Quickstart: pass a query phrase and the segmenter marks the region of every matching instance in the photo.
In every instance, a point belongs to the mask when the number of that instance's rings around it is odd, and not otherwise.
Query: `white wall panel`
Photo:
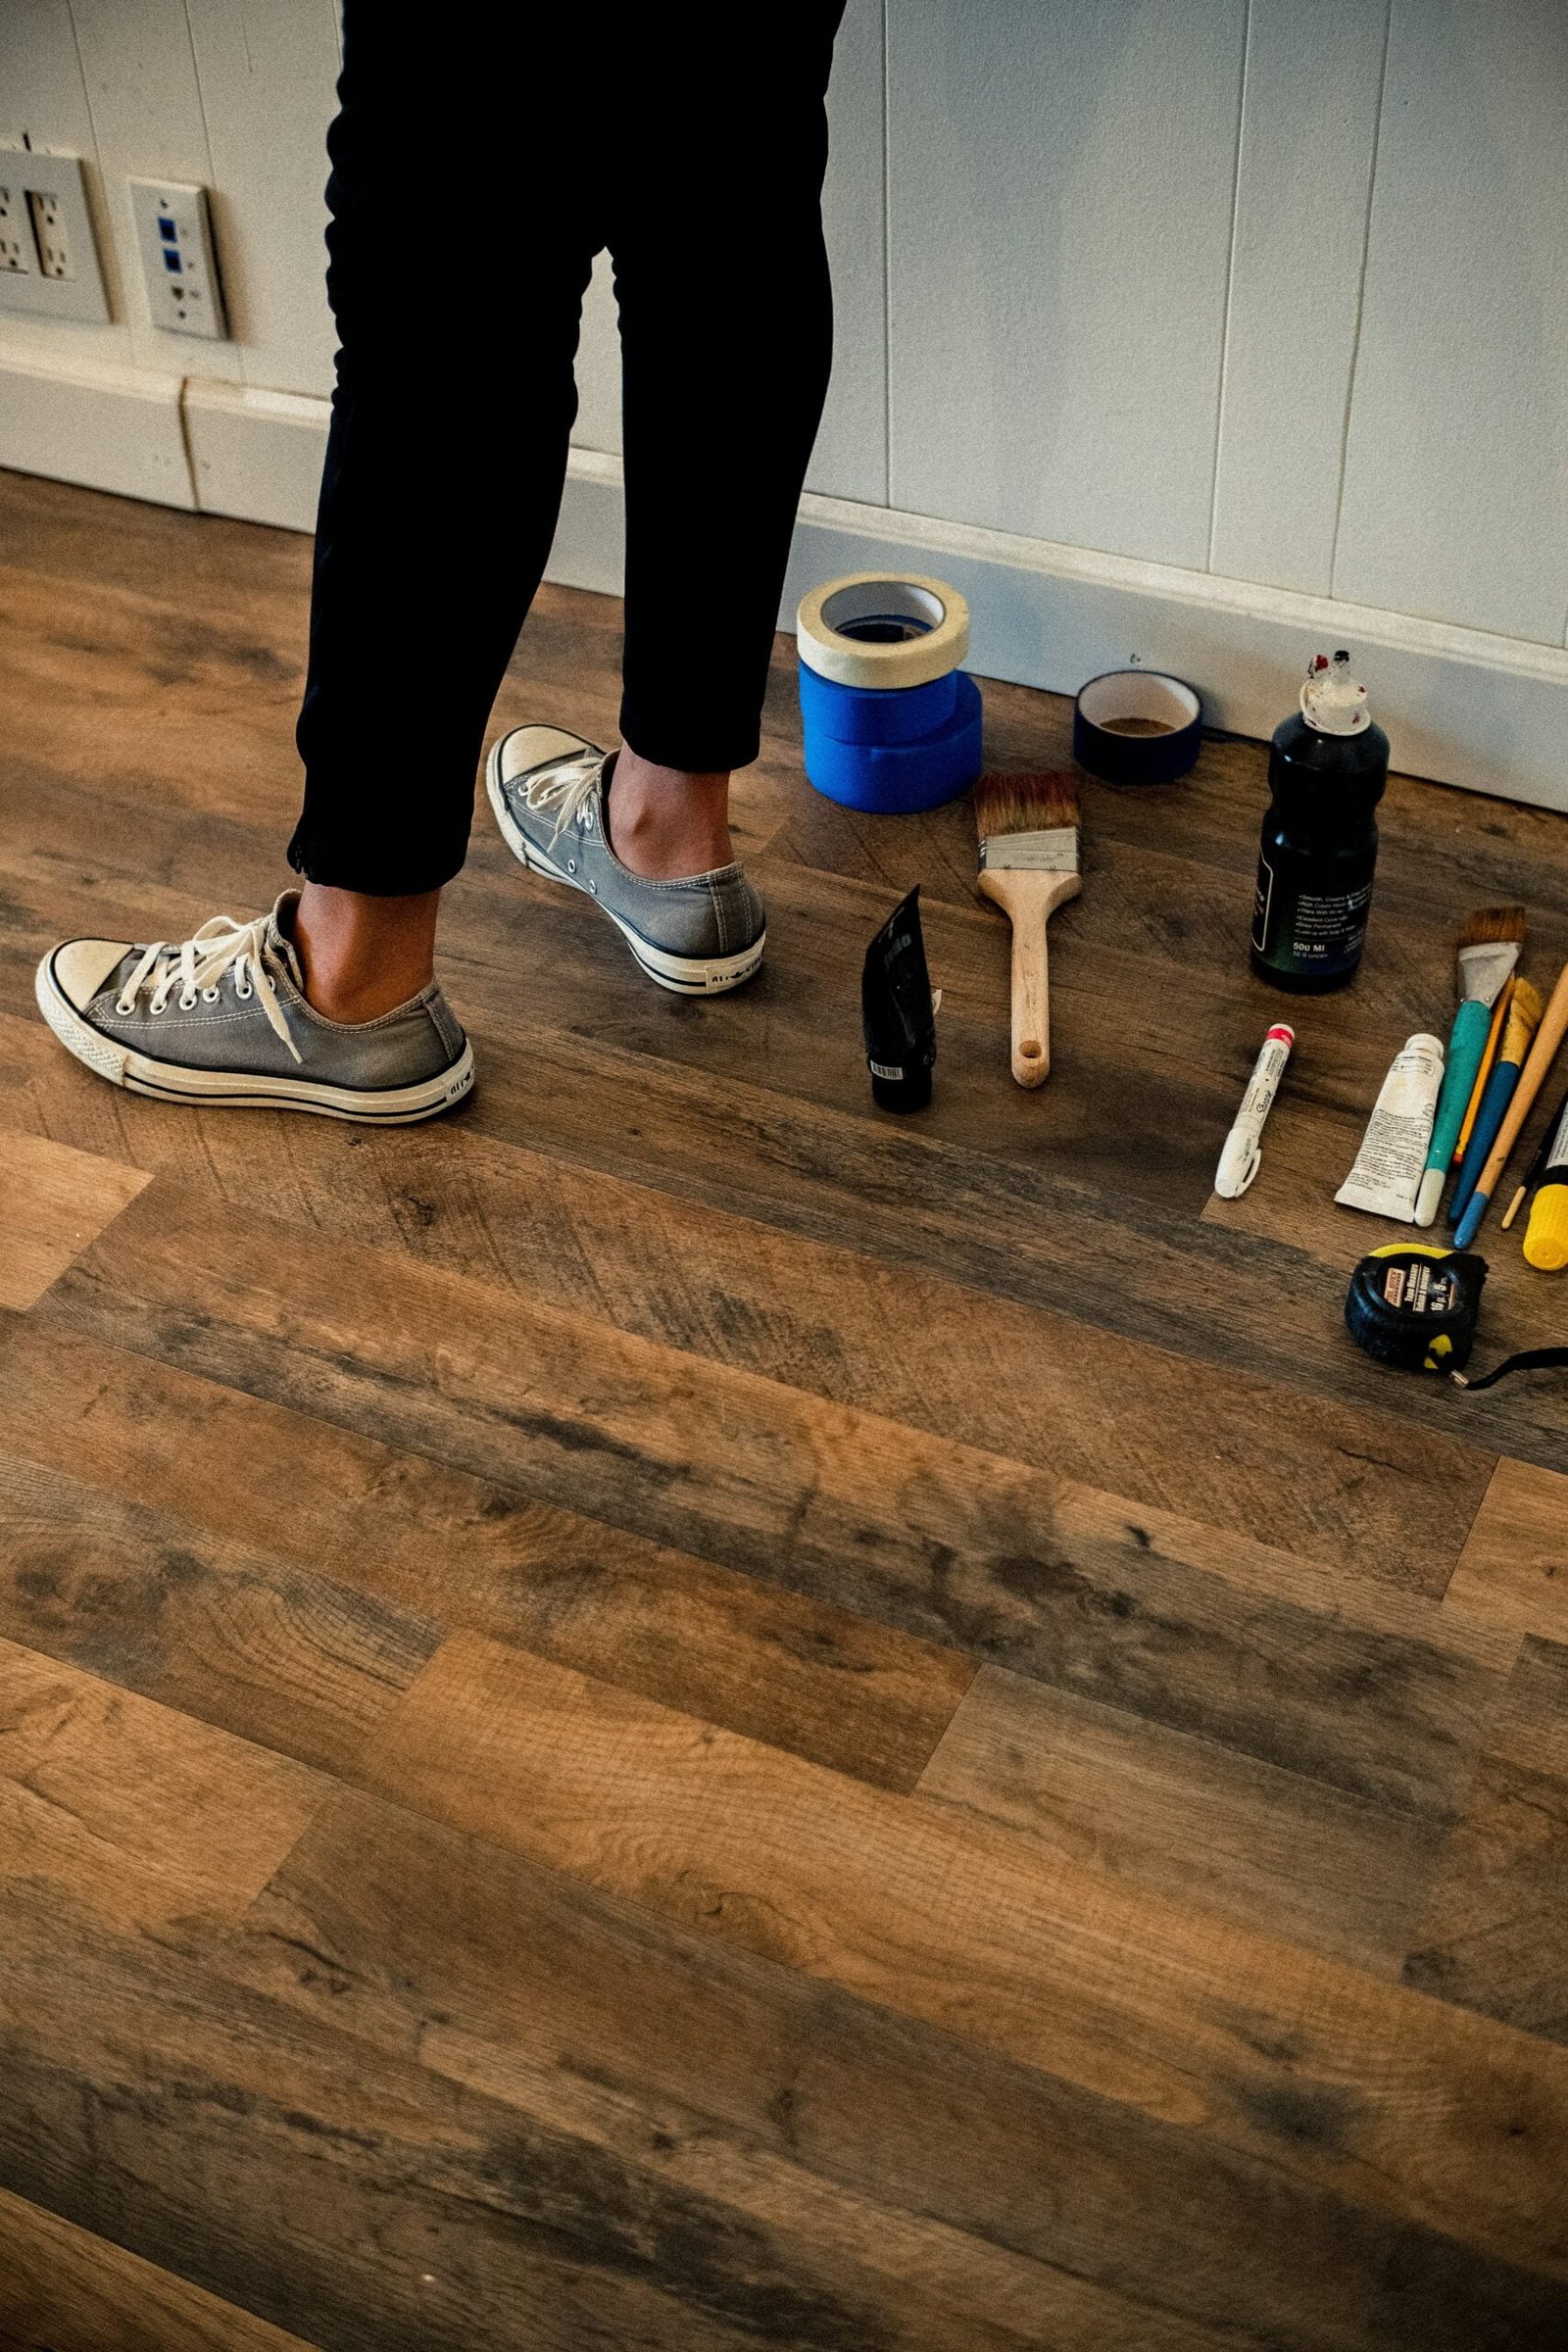
[[[113,323],[52,320],[40,316],[0,311],[0,351],[20,357],[30,352],[62,366],[128,366],[132,356],[118,291],[119,280],[96,161],[94,134],[68,0],[0,0],[0,142],[81,156],[97,244],[108,282]]]
[[[879,505],[888,499],[886,256],[885,251],[884,0],[849,0],[837,40],[828,106],[830,152],[823,203],[824,227],[834,283],[835,338],[833,378],[808,479],[811,490]]]
[[[1334,590],[1339,597],[1560,645],[1568,612],[1568,4],[1544,0],[1395,0]]]
[[[1251,0],[1250,20],[1210,567],[1226,575],[1327,596],[1330,588],[1390,0]]]
[[[575,369],[579,406],[571,440],[576,447],[617,454],[622,448],[620,394],[620,356],[617,317],[612,281],[612,265],[608,252],[602,252],[596,259],[593,279],[585,298]]]
[[[334,0],[185,0],[214,172],[215,226],[244,379],[253,386],[307,393],[331,391],[335,340],[324,297],[325,132],[334,112],[339,42]]]
[[[1246,0],[992,0],[973,8],[943,0],[889,0],[891,498],[897,507],[1185,565],[1206,564],[1244,43]]]
[[[134,364],[149,369],[232,378],[238,370],[233,344],[172,335],[153,328],[144,284],[135,263],[136,245],[127,186],[130,177],[163,176],[210,185],[214,177],[184,0],[74,0],[72,5],[110,223],[122,258],[121,293]]]

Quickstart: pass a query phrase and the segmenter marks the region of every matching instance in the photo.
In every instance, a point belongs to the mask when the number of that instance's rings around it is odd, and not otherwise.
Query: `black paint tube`
[[[934,1007],[922,936],[917,886],[902,901],[868,945],[862,974],[862,1028],[874,1101],[881,1107],[898,1112],[925,1108],[931,1098],[931,1071],[936,1053]]]

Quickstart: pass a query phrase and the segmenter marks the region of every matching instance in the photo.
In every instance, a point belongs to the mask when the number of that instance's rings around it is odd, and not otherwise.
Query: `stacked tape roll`
[[[816,789],[843,805],[874,813],[906,813],[935,807],[964,792],[981,770],[981,697],[975,684],[959,667],[968,647],[968,609],[961,595],[939,580],[918,575],[868,572],[836,579],[807,594],[797,612],[806,774]]]

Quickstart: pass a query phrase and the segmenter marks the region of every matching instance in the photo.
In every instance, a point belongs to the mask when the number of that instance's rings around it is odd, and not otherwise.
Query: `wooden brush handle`
[[[1540,1023],[1505,1118],[1476,1188],[1491,1198],[1568,1028],[1568,965],[1565,965]]]
[[[1027,871],[987,868],[978,877],[980,892],[1003,908],[1011,923],[1011,1069],[1017,1083],[1027,1088],[1039,1087],[1049,1075],[1051,1063],[1047,934],[1048,917],[1059,906],[1079,894],[1081,883],[1077,872]]]

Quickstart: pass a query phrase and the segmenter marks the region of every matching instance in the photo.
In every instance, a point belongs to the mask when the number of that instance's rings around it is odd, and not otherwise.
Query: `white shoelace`
[[[566,827],[574,823],[592,801],[605,761],[605,755],[591,748],[545,763],[532,773],[524,788],[524,804],[534,811],[556,810],[556,819],[551,838],[553,844]]]
[[[162,1014],[177,978],[180,984],[178,1008],[189,1012],[200,999],[215,1004],[224,973],[232,973],[235,997],[243,1003],[258,995],[266,1017],[296,1062],[302,1060],[277,999],[275,974],[282,966],[268,937],[268,916],[244,923],[220,914],[207,922],[190,938],[176,945],[159,942],[146,947],[122,991],[115,1009],[122,1016],[129,1015],[143,987],[150,989],[148,1008],[152,1014]]]

